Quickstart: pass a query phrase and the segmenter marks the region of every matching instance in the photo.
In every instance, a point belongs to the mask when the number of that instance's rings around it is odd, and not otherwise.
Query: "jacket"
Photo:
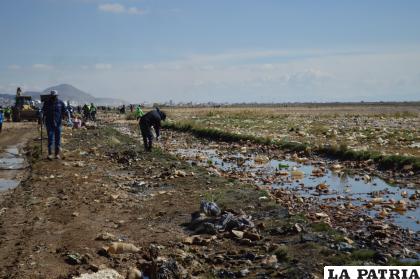
[[[153,110],[148,112],[141,117],[139,121],[140,123],[140,127],[143,129],[150,129],[153,125],[153,127],[156,132],[156,136],[159,137],[160,135],[161,120],[165,120],[166,116],[164,113],[159,110]]]
[[[49,129],[53,128],[57,128],[61,126],[62,122],[63,115],[68,113],[67,109],[63,101],[56,99],[55,101],[51,100],[46,101],[43,106],[42,110],[43,114],[43,117],[45,121],[46,127]]]

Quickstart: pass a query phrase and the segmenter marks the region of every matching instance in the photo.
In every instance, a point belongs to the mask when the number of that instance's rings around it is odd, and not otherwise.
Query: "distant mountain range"
[[[25,95],[32,96],[34,100],[39,100],[41,95],[48,94],[52,90],[57,90],[60,99],[64,101],[69,101],[75,105],[89,103],[93,103],[96,105],[104,105],[117,106],[128,103],[124,100],[111,98],[98,98],[91,95],[71,85],[67,84],[61,84],[59,85],[50,87],[46,89],[41,92],[29,91],[22,93]],[[14,101],[15,95],[7,94],[0,94],[0,103],[3,103],[3,105],[7,105]]]

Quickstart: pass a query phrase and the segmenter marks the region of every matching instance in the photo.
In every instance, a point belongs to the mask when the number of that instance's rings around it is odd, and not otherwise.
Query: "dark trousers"
[[[61,127],[47,127],[48,141],[48,154],[52,154],[52,147],[54,143],[55,150],[55,154],[58,154],[60,150],[61,142]]]
[[[2,131],[2,127],[3,123],[0,123],[0,133]]]
[[[140,124],[140,129],[143,139],[144,147],[146,151],[151,151],[152,147],[153,139],[153,135],[151,129],[151,127],[147,125],[144,125]]]

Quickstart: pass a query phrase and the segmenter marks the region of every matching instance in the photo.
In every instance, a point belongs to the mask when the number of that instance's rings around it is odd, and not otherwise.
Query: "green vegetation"
[[[290,261],[291,258],[288,252],[288,248],[286,246],[278,248],[274,251],[274,255],[276,255],[278,261],[281,262],[286,262]]]
[[[394,266],[420,266],[420,261],[415,261],[403,262],[397,259],[391,258],[389,262],[389,265]]]
[[[350,160],[359,161],[372,160],[378,164],[379,168],[386,169],[400,169],[407,165],[412,165],[413,170],[416,171],[420,170],[420,158],[412,156],[394,155],[383,155],[376,151],[360,151],[348,149],[347,147],[324,146],[316,150],[321,154],[323,154],[335,157],[344,160]]]
[[[126,120],[137,120],[137,118],[135,112],[130,112],[126,114]]]
[[[363,264],[363,262],[369,261],[374,262],[374,257],[376,253],[375,251],[368,249],[358,249],[360,250],[355,250],[349,254],[345,253],[341,253],[332,255],[328,258],[328,262],[329,262],[334,265],[358,265]]]

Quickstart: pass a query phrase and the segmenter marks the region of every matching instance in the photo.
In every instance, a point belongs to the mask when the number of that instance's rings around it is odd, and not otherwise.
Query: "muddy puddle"
[[[192,164],[197,164],[206,167],[215,168],[225,175],[239,178],[250,183],[273,189],[280,188],[296,192],[303,197],[313,197],[317,203],[337,206],[352,205],[361,209],[371,216],[379,218],[414,231],[420,231],[420,201],[413,198],[418,196],[418,191],[389,184],[380,178],[350,173],[346,169],[332,170],[323,162],[300,163],[290,159],[283,160],[279,159],[269,159],[264,155],[251,154],[246,155],[234,150],[223,152],[214,149],[180,148],[172,148],[171,153],[186,160]],[[177,146],[174,140],[171,145]]]
[[[9,146],[4,149],[0,151],[0,191],[2,191],[13,188],[18,186],[23,177],[28,166],[26,162],[24,157],[20,151],[21,147],[19,146]]]
[[[358,173],[351,169],[347,169],[341,166],[333,170],[333,162],[305,160],[302,163],[302,158],[293,158],[289,155],[284,158],[270,158],[264,153],[251,151],[242,146],[231,144],[215,144],[181,133],[168,132],[165,142],[155,143],[164,150],[192,164],[196,164],[218,172],[222,175],[238,179],[248,183],[274,189],[279,188],[289,190],[303,197],[307,197],[320,204],[337,207],[348,207],[362,211],[371,216],[416,232],[420,231],[420,192],[401,185],[390,184],[378,177],[368,175],[364,173]],[[139,138],[139,131],[133,131],[126,126],[120,124],[116,130],[133,137]]]

